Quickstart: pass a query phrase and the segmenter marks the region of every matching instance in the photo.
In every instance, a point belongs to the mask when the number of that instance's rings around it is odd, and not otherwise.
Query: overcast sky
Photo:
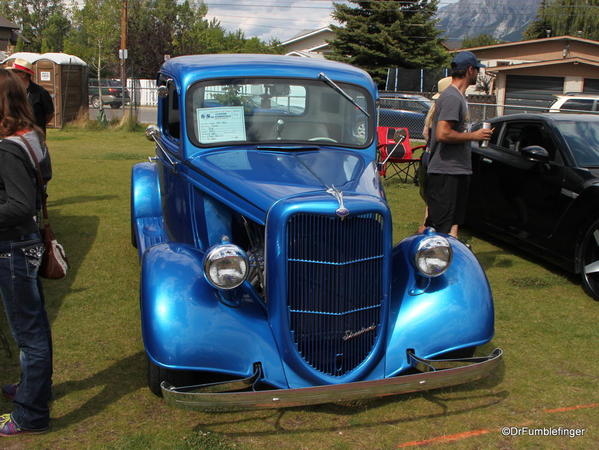
[[[247,37],[258,37],[263,40],[274,38],[284,41],[306,30],[314,30],[326,26],[331,23],[332,0],[303,0],[299,1],[287,0],[205,0],[208,10],[208,17],[218,19],[222,26],[228,30],[242,29]],[[459,0],[440,0],[439,5],[441,7]]]

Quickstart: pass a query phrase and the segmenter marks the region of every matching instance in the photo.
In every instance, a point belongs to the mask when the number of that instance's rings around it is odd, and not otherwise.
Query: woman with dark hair
[[[50,328],[44,304],[44,299],[38,272],[44,248],[40,236],[37,217],[45,191],[44,186],[39,186],[35,159],[46,169],[45,180],[49,180],[49,160],[45,146],[43,133],[35,124],[32,111],[22,84],[12,72],[0,68],[0,289],[8,322],[13,336],[20,351],[21,378],[19,383],[6,385],[1,389],[4,396],[14,402],[13,413],[0,415],[0,436],[12,436],[24,433],[45,432],[49,427],[49,402],[51,394],[52,360],[52,349]]]

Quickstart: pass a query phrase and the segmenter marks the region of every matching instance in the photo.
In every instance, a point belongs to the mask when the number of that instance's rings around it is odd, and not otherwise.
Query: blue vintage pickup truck
[[[429,229],[392,246],[392,217],[377,170],[377,88],[367,73],[352,66],[324,60],[270,55],[203,55],[172,58],[163,65],[158,76],[158,124],[147,129],[147,135],[156,142],[156,155],[132,168],[131,235],[141,257],[141,318],[150,390],[179,407],[218,410],[286,407],[384,396],[467,383],[487,375],[501,361],[501,349],[484,356],[472,357],[475,348],[490,341],[494,331],[493,299],[485,274],[472,252],[457,240]]]

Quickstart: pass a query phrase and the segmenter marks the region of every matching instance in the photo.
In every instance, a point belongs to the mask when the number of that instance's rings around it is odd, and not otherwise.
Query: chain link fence
[[[428,99],[427,94],[423,95],[396,94],[392,96],[387,93],[382,95],[379,103],[378,120],[379,126],[407,128],[410,139],[422,140],[425,117],[429,107],[432,105],[432,101]],[[541,107],[517,105],[500,105],[496,103],[494,96],[470,96],[468,100],[470,116],[468,122],[473,123],[488,120],[500,116],[523,113],[546,113],[550,112],[550,107]],[[574,113],[599,114],[599,112],[593,112],[586,110],[562,109],[558,112],[566,113]]]

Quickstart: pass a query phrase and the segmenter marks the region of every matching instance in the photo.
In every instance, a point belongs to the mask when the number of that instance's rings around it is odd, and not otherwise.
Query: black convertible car
[[[599,115],[573,114],[519,114],[499,117],[491,120],[494,134],[486,149],[476,143],[472,144],[473,173],[467,221],[469,225],[522,247],[574,273],[580,273],[585,291],[596,300],[599,300]]]

